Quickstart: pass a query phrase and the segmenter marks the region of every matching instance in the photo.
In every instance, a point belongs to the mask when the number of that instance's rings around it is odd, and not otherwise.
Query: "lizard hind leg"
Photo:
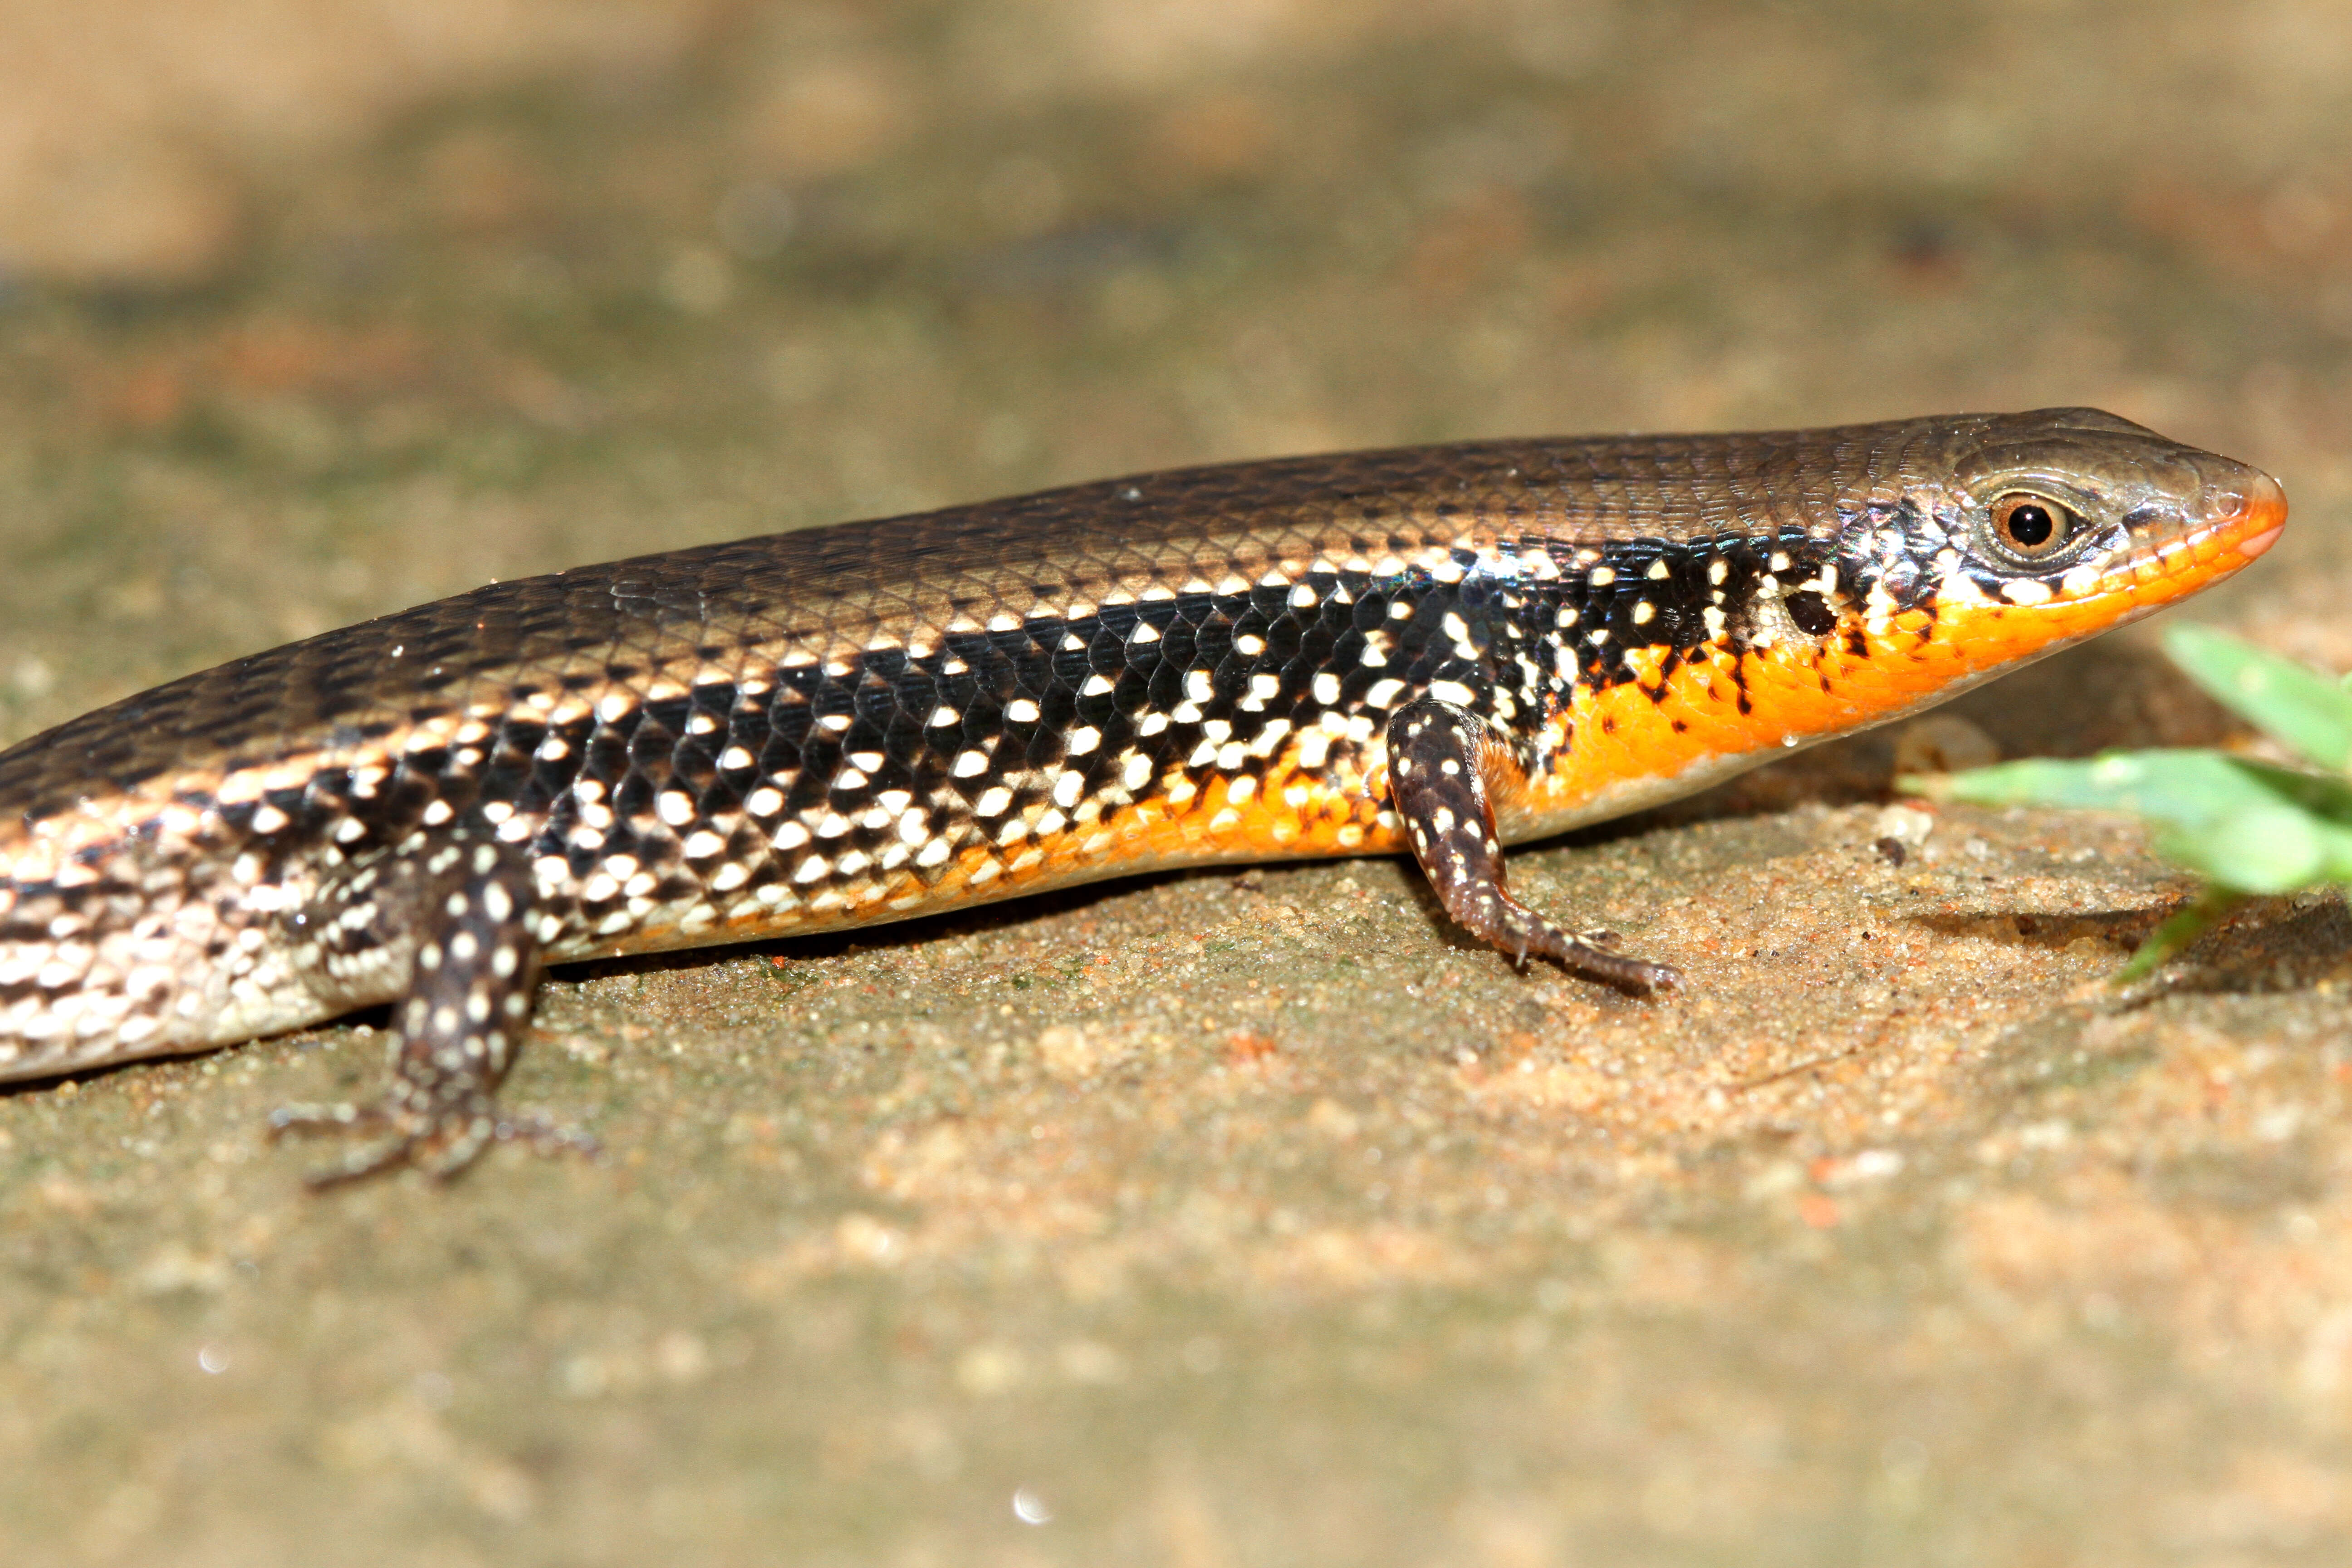
[[[1507,750],[1475,713],[1425,696],[1400,708],[1386,726],[1391,794],[1413,852],[1449,915],[1474,935],[1523,963],[1529,955],[1549,957],[1572,972],[1633,991],[1648,991],[1679,983],[1678,970],[1611,951],[1616,937],[1606,931],[1572,934],[1509,894],[1491,799],[1488,772],[1507,763]]]
[[[377,952],[406,945],[411,958],[406,996],[395,1004],[391,1085],[379,1104],[286,1107],[271,1115],[272,1131],[376,1136],[309,1180],[313,1187],[336,1185],[411,1164],[438,1178],[457,1174],[494,1141],[524,1140],[543,1150],[567,1148],[593,1152],[593,1142],[535,1117],[509,1114],[495,1099],[525,1031],[540,968],[540,943],[531,928],[537,889],[520,858],[496,846],[460,844],[373,876],[352,909],[370,917],[355,924],[339,918],[323,922],[342,942],[320,954],[331,972],[346,969],[361,956],[350,949],[373,940]]]

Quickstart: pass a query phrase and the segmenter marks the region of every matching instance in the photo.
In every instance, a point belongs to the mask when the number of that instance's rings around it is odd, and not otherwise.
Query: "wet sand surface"
[[[498,1151],[446,1188],[407,1176],[317,1199],[299,1181],[323,1154],[262,1136],[271,1107],[373,1092],[383,1018],[0,1095],[0,1539],[12,1563],[1733,1564],[2338,1563],[2352,1546],[2352,921],[2335,894],[2253,902],[2136,999],[2102,983],[2189,889],[2128,823],[1952,807],[1888,815],[1897,743],[2058,754],[2230,736],[2137,628],[2053,660],[1947,709],[1971,726],[1824,747],[1686,803],[1515,854],[1521,895],[1687,972],[1682,994],[1637,1001],[1470,945],[1405,865],[1379,859],[1142,879],[861,934],[559,971],[506,1099],[593,1130],[601,1162]],[[247,168],[238,247],[201,287],[96,289],[21,275],[0,296],[0,740],[183,671],[496,576],[1171,464],[1318,448],[1529,432],[1751,426],[2090,402],[2278,473],[2295,504],[2284,542],[2190,614],[2341,670],[2351,666],[2352,30],[2325,5],[1423,5],[1032,4],[726,10],[645,69],[556,64],[443,95],[296,163]]]

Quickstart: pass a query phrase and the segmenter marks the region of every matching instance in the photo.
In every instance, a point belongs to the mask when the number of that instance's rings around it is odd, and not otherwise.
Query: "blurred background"
[[[1748,426],[2089,402],[2272,469],[2295,499],[2287,542],[2200,613],[2301,656],[2352,668],[2352,10],[2327,0],[0,0],[0,742],[195,667],[506,575],[1156,467],[1301,450],[1516,434]],[[1715,1146],[1690,1105],[1537,1188],[1544,1237],[1496,1279],[1435,1246],[1489,1203],[1475,1162],[1436,1183],[1418,1231],[1372,1234],[1180,1147],[1166,1194],[1106,1211],[1096,1274],[1052,1275],[998,1250],[1024,1190],[908,1186],[807,1141],[767,1182],[806,1208],[682,1211],[675,1195],[505,1155],[451,1194],[398,1185],[310,1205],[236,1104],[95,1132],[52,1093],[2,1102],[0,1480],[39,1562],[644,1562],[691,1548],[709,1561],[1272,1563],[2342,1562],[2352,1265],[2307,1205],[2335,1201],[2336,1142],[2282,1174],[2139,1190],[2130,1148],[2098,1156],[2141,1208],[1971,1207],[1811,1258],[1749,1320],[1744,1202],[1817,1202],[1784,1228],[1810,1247],[1827,1196],[1769,1143]],[[901,1244],[856,1205],[970,1218],[918,1283],[824,1284]],[[2304,1300],[2276,1316],[2164,1315],[2210,1247],[2247,1268],[2243,1299]],[[1338,1148],[1389,1114],[1348,1101],[1341,1074],[1265,1136]],[[247,1391],[187,1372],[203,1336],[291,1352]],[[1083,1522],[1013,1485],[1104,1444]],[[190,1093],[256,1053],[97,1082],[94,1094]],[[594,1263],[549,1262],[599,1205],[620,1215]],[[620,1092],[589,1050],[552,1095],[569,1108]],[[2187,1127],[2228,1098],[2226,1065],[2159,1109]],[[722,1095],[679,1121],[765,1150]],[[1941,1325],[1851,1363],[1857,1322]],[[896,1103],[870,1085],[840,1113],[888,1131]],[[367,1258],[398,1256],[410,1272],[339,1292]],[[1139,1393],[1156,1343],[1181,1394]],[[1901,1383],[1908,1415],[1880,1423],[1875,1389]],[[2210,1020],[2198,1061],[2240,1060]]]

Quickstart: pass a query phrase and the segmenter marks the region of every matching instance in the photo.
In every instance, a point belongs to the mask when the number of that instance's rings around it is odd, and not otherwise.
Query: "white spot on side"
[[[1250,752],[1262,758],[1269,757],[1292,728],[1289,721],[1278,719],[1268,721],[1249,743]]]

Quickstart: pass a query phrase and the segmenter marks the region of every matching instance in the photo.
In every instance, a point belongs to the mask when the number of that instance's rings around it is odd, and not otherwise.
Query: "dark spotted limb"
[[[1424,697],[1402,707],[1386,726],[1391,794],[1413,851],[1449,914],[1473,934],[1523,963],[1531,953],[1550,958],[1574,973],[1636,991],[1677,984],[1679,972],[1666,965],[1628,957],[1610,950],[1615,936],[1603,931],[1572,934],[1509,895],[1490,795],[1490,772],[1512,767],[1508,746],[1475,714],[1452,704]]]
[[[285,1107],[271,1117],[274,1131],[382,1135],[310,1179],[314,1186],[336,1185],[406,1163],[444,1178],[465,1168],[493,1141],[525,1140],[544,1151],[567,1148],[593,1153],[592,1141],[538,1118],[504,1113],[494,1098],[526,1027],[540,966],[540,942],[531,929],[536,889],[520,858],[489,844],[451,847],[360,876],[310,914],[322,926],[318,963],[331,977],[405,951],[413,959],[408,994],[395,1010],[397,1036],[390,1052],[393,1084],[381,1104]]]

